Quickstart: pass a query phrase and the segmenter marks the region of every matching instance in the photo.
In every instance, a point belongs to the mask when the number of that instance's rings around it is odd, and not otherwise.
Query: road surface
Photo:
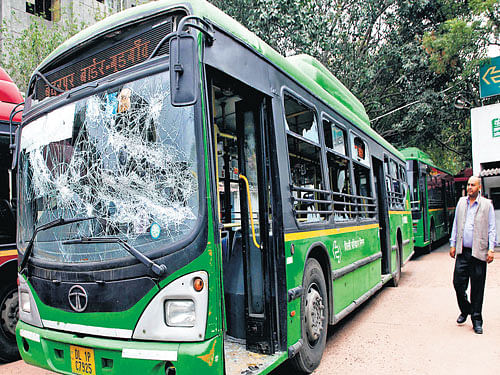
[[[478,335],[473,332],[470,320],[460,327],[455,322],[459,314],[452,282],[454,260],[448,255],[449,245],[444,245],[431,253],[416,257],[404,266],[399,288],[385,287],[364,305],[338,325],[330,328],[325,352],[320,367],[313,373],[317,375],[344,374],[377,375],[397,374],[434,375],[439,374],[468,375],[472,374],[491,375],[500,373],[500,254],[497,252],[495,261],[488,266],[485,296],[483,307],[484,335]],[[275,374],[289,374],[288,367],[284,365]]]
[[[432,375],[439,374],[467,375],[474,373],[485,375],[500,374],[500,253],[488,267],[483,315],[484,321],[484,335],[474,334],[469,318],[466,324],[458,326],[455,321],[459,313],[452,284],[452,277],[454,261],[448,254],[448,247],[444,245],[430,254],[417,257],[405,265],[398,289],[385,287],[365,304],[334,327],[330,327],[327,345],[321,364],[314,374],[318,375],[343,374],[377,375],[398,374]],[[0,374],[19,375],[46,375],[51,373],[19,362],[0,365]],[[284,364],[274,371],[271,375],[287,375],[291,373],[290,365]]]

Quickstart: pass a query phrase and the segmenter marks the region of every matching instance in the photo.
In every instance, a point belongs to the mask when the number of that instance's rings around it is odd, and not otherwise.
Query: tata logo
[[[87,308],[88,298],[87,293],[83,287],[79,285],[75,285],[70,288],[68,293],[68,297],[69,303],[72,309],[77,312],[83,312]]]

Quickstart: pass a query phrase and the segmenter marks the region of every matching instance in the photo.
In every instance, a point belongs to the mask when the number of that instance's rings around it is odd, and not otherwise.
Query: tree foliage
[[[364,103],[374,129],[398,147],[416,146],[428,152],[444,166],[456,170],[471,160],[470,111],[458,110],[452,104],[459,93],[475,106],[499,101],[496,97],[480,101],[478,89],[478,65],[485,59],[488,47],[499,43],[500,7],[498,0],[350,0],[211,0],[212,3],[239,21],[284,55],[307,53],[317,58]],[[77,14],[50,26],[42,20],[34,17],[33,21],[20,35],[14,36],[4,33],[4,50],[16,52],[1,56],[1,63],[22,89],[26,87],[30,75],[43,58],[62,42],[85,26],[79,19]],[[2,32],[11,26],[4,24]]]
[[[63,15],[60,21],[56,22],[48,22],[41,17],[31,16],[31,22],[24,28],[20,34],[11,33],[14,23],[21,23],[14,11],[10,22],[4,21],[1,30],[3,37],[3,49],[4,53],[0,56],[0,65],[6,70],[22,91],[26,91],[30,76],[38,65],[57,47],[69,38],[89,25],[82,21],[80,15],[73,13],[72,9],[61,9]],[[95,22],[107,15],[106,14],[97,12],[94,17]]]
[[[363,102],[372,121],[372,127],[398,147],[416,146],[428,152],[441,164],[456,171],[471,160],[469,112],[457,109],[452,105],[457,94],[465,94],[469,101],[479,104],[477,84],[477,66],[486,55],[486,47],[498,40],[498,2],[494,0],[472,0],[465,2],[448,0],[211,0],[214,4],[234,17],[283,54],[307,53],[317,58]]]

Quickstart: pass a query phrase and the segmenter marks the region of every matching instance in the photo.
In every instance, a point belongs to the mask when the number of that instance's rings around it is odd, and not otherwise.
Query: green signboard
[[[480,97],[483,98],[500,94],[500,56],[491,59],[489,64],[482,65],[479,72],[480,74]]]
[[[492,134],[493,138],[498,137],[500,137],[500,118],[496,118],[492,120]]]

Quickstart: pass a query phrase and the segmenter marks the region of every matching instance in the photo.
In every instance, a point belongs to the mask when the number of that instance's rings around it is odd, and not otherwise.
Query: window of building
[[[39,16],[49,21],[59,21],[60,17],[60,0],[26,0],[26,12],[35,15]]]
[[[330,195],[325,189],[324,179],[322,174],[321,151],[317,122],[315,114],[311,108],[286,93],[284,99],[284,107],[286,120],[287,138],[293,200],[296,219],[300,222],[307,223],[320,222],[328,219],[330,213],[328,200]]]

